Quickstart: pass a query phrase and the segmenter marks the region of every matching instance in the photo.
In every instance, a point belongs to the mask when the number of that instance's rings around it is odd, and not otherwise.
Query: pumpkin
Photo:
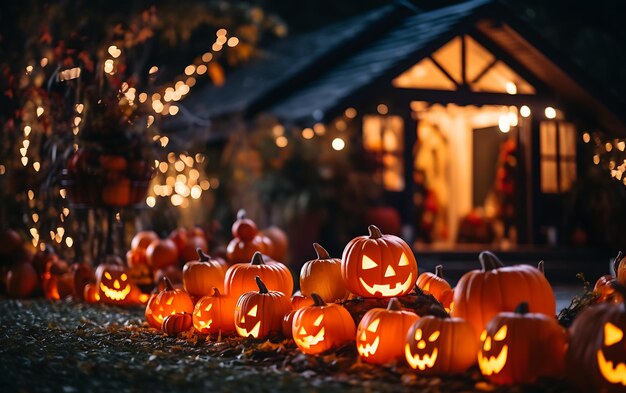
[[[445,308],[449,308],[452,297],[452,289],[449,283],[443,277],[443,265],[437,265],[435,269],[435,273],[427,272],[422,273],[418,278],[416,284],[425,294],[430,294],[442,304]]]
[[[293,310],[297,310],[301,308],[310,306],[314,304],[314,302],[312,298],[300,295],[293,295],[291,299],[292,308]]]
[[[258,229],[254,221],[246,217],[246,213],[244,209],[240,209],[237,213],[237,217],[231,228],[232,236],[241,240],[246,241],[251,241],[258,233]]]
[[[289,244],[287,235],[283,230],[276,226],[271,226],[261,231],[261,235],[269,239],[272,245],[271,250],[268,254],[272,259],[279,261],[285,261],[287,254]]]
[[[488,321],[501,311],[513,311],[520,302],[527,301],[532,313],[541,313],[553,318],[556,312],[556,301],[551,287],[542,270],[528,265],[518,265],[505,267],[499,259],[491,252],[484,251],[478,256],[482,269],[468,272],[463,275],[454,290],[452,316],[463,318],[471,323],[477,333],[481,332]],[[541,268],[544,263],[539,263]]]
[[[217,288],[213,288],[213,293],[209,296],[205,296],[198,300],[194,307],[193,318],[193,323],[195,328],[198,332],[208,334],[221,332],[222,333],[229,333],[235,331],[234,314],[236,300],[229,296],[222,295]]]
[[[258,287],[258,291],[247,292],[240,296],[237,302],[234,315],[236,332],[242,337],[264,338],[273,333],[280,333],[282,329],[282,321],[285,315],[291,311],[291,304],[288,297],[282,292],[272,291],[269,290],[259,276],[255,276],[255,282]]]
[[[603,275],[595,283],[593,291],[597,293],[598,296],[597,301],[600,302],[607,302],[618,303],[622,302],[621,294],[617,291],[616,291],[612,284],[616,282],[616,278],[612,275]]]
[[[349,312],[342,306],[334,303],[328,304],[318,295],[314,293],[310,295],[314,301],[314,305],[298,309],[294,315],[292,325],[292,336],[295,343],[302,352],[309,354],[318,354],[337,347],[354,340],[356,329],[354,322]]]
[[[581,312],[574,321],[569,330],[570,337],[566,360],[566,367],[569,380],[581,391],[624,392],[626,388],[626,307],[623,301],[618,304],[604,303],[593,305]],[[622,299],[626,299],[625,292],[623,286],[616,285]]]
[[[116,258],[109,261],[98,266],[96,270],[96,283],[101,302],[112,304],[122,305],[137,304],[142,303],[142,295],[140,290],[131,280],[127,269]]]
[[[381,364],[385,364],[402,359],[404,355],[405,338],[410,327],[419,320],[419,316],[412,312],[403,310],[400,303],[397,298],[392,298],[389,302],[387,309],[381,308],[374,308],[370,310],[364,315],[359,324],[356,335],[356,343],[357,351],[362,359],[368,363]]]
[[[147,261],[153,270],[161,269],[171,265],[178,265],[178,251],[175,243],[170,239],[157,239],[150,243],[146,250],[146,255]]]
[[[407,362],[411,368],[422,374],[453,374],[462,373],[476,363],[476,356],[479,346],[473,327],[465,320],[458,318],[452,318],[440,307],[431,307],[430,315],[424,316],[411,326],[406,336],[405,355]]]
[[[293,339],[292,332],[293,319],[295,314],[297,310],[294,309],[287,314],[283,317],[282,326],[282,330],[283,336],[287,337],[285,338]]]
[[[197,256],[197,250],[199,249],[204,252],[208,252],[208,244],[204,237],[196,236],[190,236],[182,249],[179,249],[179,260],[184,263],[185,262],[194,260]]]
[[[187,262],[184,266],[182,272],[183,288],[192,296],[200,297],[209,295],[214,287],[218,288],[221,291],[223,291],[224,285],[225,272],[221,264],[213,260],[198,247],[197,252],[198,260]]]
[[[178,313],[166,316],[163,321],[162,326],[162,331],[169,336],[174,337],[181,333],[185,332],[189,330],[193,327],[192,318],[191,314],[183,312],[184,313]]]
[[[131,250],[141,250],[145,251],[150,244],[154,241],[159,239],[158,235],[153,231],[139,231],[134,236],[131,241]]]
[[[414,256],[408,244],[398,237],[391,235],[383,235],[375,225],[369,225],[369,236],[360,236],[350,241],[343,251],[341,266],[341,273],[348,290],[353,293],[365,297],[386,298],[408,294],[412,289],[417,279],[418,267]]]
[[[538,377],[561,377],[565,370],[565,355],[567,347],[567,333],[564,328],[560,326],[555,318],[539,313],[529,313],[528,303],[522,301],[514,312],[502,312],[493,317],[482,331],[480,338],[481,343],[478,353],[478,365],[484,377],[492,383],[504,385],[527,383],[534,383]]]
[[[265,236],[259,235],[256,225],[252,220],[245,218],[245,210],[240,210],[237,215],[237,219],[232,227],[233,238],[227,246],[226,253],[227,259],[232,263],[244,263],[250,260],[255,252],[260,252],[268,255],[272,253],[272,247],[271,240]]]
[[[9,269],[6,278],[6,292],[9,297],[18,298],[25,298],[31,296],[37,287],[39,281],[37,273],[32,264],[27,262],[22,262],[16,264]]]
[[[160,291],[156,287],[150,295],[149,299],[146,304],[144,315],[150,327],[157,329],[161,329],[162,325],[162,319],[160,322],[155,319],[155,314],[161,314],[161,308],[159,303],[158,305],[157,298]]]
[[[94,303],[99,302],[100,298],[98,290],[98,287],[94,284],[96,283],[89,283],[84,286],[83,291],[83,297],[82,295],[83,300],[87,303]]]
[[[165,288],[149,302],[146,307],[146,318],[151,326],[161,328],[163,321],[166,316],[184,312],[192,314],[194,309],[194,305],[188,293],[183,290],[174,288],[171,281],[166,276],[162,280]]]
[[[331,258],[326,250],[318,243],[314,243],[313,246],[317,255],[317,259],[306,262],[301,268],[300,277],[300,288],[303,295],[309,296],[313,293],[317,293],[325,302],[332,302],[346,298],[348,293],[346,286],[341,275],[341,259]]]
[[[273,261],[265,263],[261,252],[256,252],[249,263],[240,263],[230,266],[226,273],[224,283],[224,287],[227,293],[233,297],[237,297],[246,292],[253,291],[256,289],[255,280],[255,276],[259,276],[270,290],[275,291],[280,291],[289,297],[293,291],[293,278],[288,268],[281,263]]]

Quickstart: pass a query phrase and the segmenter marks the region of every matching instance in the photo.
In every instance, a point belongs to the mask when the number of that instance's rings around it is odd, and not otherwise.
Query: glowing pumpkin
[[[255,276],[255,281],[259,290],[245,293],[239,297],[235,309],[234,317],[235,321],[235,328],[238,334],[242,337],[264,338],[268,336],[272,333],[280,333],[282,329],[282,321],[285,315],[291,311],[291,304],[288,297],[284,293],[275,291],[269,291],[259,276]]]
[[[317,293],[325,302],[332,302],[346,298],[348,293],[346,286],[341,275],[341,260],[336,258],[331,258],[326,250],[318,243],[314,243],[313,246],[317,255],[317,259],[306,262],[301,268],[300,277],[300,288],[303,295],[309,296],[313,293]]]
[[[217,288],[221,291],[223,291],[225,272],[221,264],[213,260],[199,248],[197,249],[198,261],[190,261],[185,264],[182,271],[183,288],[192,296],[199,297],[208,295],[212,292],[213,288]]]
[[[194,309],[194,305],[188,293],[183,290],[174,288],[170,280],[164,276],[163,281],[165,288],[150,300],[146,307],[146,318],[151,326],[161,328],[163,321],[166,316],[184,312],[191,314]]]
[[[561,377],[565,370],[565,355],[567,348],[567,332],[558,323],[554,317],[549,317],[540,313],[528,313],[528,303],[522,302],[514,312],[502,312],[498,314],[487,324],[480,337],[481,343],[478,355],[478,364],[483,376],[491,382],[497,384],[506,385],[526,383],[534,383],[538,377]]]
[[[205,334],[220,333],[229,333],[235,331],[234,314],[236,300],[229,296],[222,295],[217,288],[213,288],[213,294],[209,296],[205,296],[198,300],[195,305],[193,315],[193,322],[194,326],[197,331]]]
[[[259,276],[270,290],[282,292],[289,297],[293,291],[293,278],[289,269],[281,263],[273,261],[265,263],[261,253],[256,252],[249,263],[240,263],[230,266],[226,273],[224,283],[224,287],[227,293],[234,297],[238,297],[244,293],[254,291],[257,287],[255,283],[255,276]]]
[[[119,258],[114,258],[110,262],[99,265],[95,272],[96,278],[96,284],[101,302],[119,305],[127,305],[144,303],[143,297],[140,289],[133,283],[125,266],[115,261]]]
[[[341,273],[348,290],[357,295],[365,297],[386,298],[408,294],[412,289],[417,279],[418,267],[414,256],[408,244],[398,237],[391,235],[383,235],[375,225],[369,225],[369,236],[360,236],[350,241],[343,251],[341,267]]]
[[[531,312],[544,314],[552,318],[556,313],[556,301],[551,287],[542,270],[529,265],[504,266],[500,260],[491,252],[484,251],[479,254],[479,260],[482,266],[482,270],[474,270],[466,273],[462,276],[454,290],[452,316],[463,318],[472,324],[476,332],[481,332],[488,321],[501,311],[513,311],[520,302],[527,301]]]
[[[314,301],[314,305],[302,308],[296,311],[293,318],[292,327],[292,336],[295,343],[302,352],[309,354],[318,354],[333,348],[339,347],[345,343],[354,340],[356,329],[354,322],[350,314],[343,306],[336,304],[326,304],[321,297],[314,293],[310,295]]]
[[[403,310],[400,303],[396,298],[392,298],[389,302],[387,309],[381,308],[375,308],[370,310],[364,315],[359,324],[356,335],[356,341],[357,351],[362,359],[368,363],[381,364],[385,364],[399,360],[404,358],[404,354],[405,338],[410,327],[419,320],[419,316],[412,312]]]

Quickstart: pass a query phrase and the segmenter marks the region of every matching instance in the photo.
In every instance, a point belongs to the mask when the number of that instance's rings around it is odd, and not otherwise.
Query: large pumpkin
[[[369,225],[369,236],[360,236],[350,241],[343,251],[341,270],[342,275],[347,287],[352,293],[364,297],[386,298],[405,295],[411,291],[417,279],[418,273],[417,263],[409,245],[400,238],[392,235],[383,235],[375,225]]]
[[[158,326],[160,329],[163,321],[166,316],[184,312],[191,314],[194,309],[194,305],[188,293],[183,290],[174,288],[170,280],[164,276],[163,281],[165,288],[150,300],[146,307],[146,318],[151,326]]]
[[[568,376],[573,385],[583,392],[622,392],[626,391],[626,307],[623,302],[618,304],[606,303],[591,306],[579,314],[569,330],[570,340],[567,355],[567,370]],[[625,298],[623,288],[620,288],[621,298]]]
[[[199,332],[207,334],[218,333],[229,333],[235,331],[234,316],[235,304],[237,300],[229,296],[220,294],[218,288],[213,288],[213,295],[201,297],[195,305],[193,315],[193,322],[195,329]]]
[[[261,252],[256,252],[249,263],[240,263],[230,266],[226,273],[224,283],[224,288],[229,295],[237,298],[244,293],[256,290],[255,276],[259,276],[270,290],[283,292],[286,296],[290,296],[293,291],[293,278],[289,269],[281,263],[273,261],[265,263]]]
[[[199,297],[208,295],[213,292],[213,288],[218,288],[223,293],[225,273],[223,266],[218,262],[213,260],[198,247],[197,252],[198,260],[194,261],[190,261],[185,264],[182,271],[183,288],[192,296]]]
[[[309,354],[318,354],[337,347],[354,340],[356,329],[353,319],[349,312],[342,306],[334,303],[326,304],[322,298],[314,293],[310,295],[314,301],[314,305],[298,309],[294,315],[292,325],[292,336],[295,343],[302,352]]]
[[[492,383],[506,385],[528,383],[534,383],[538,377],[561,377],[565,370],[565,355],[567,348],[567,333],[564,328],[559,325],[555,318],[538,313],[528,313],[528,303],[523,302],[512,312],[502,312],[496,315],[487,325],[480,335],[481,344],[478,354],[478,364],[482,374]]]
[[[234,317],[235,321],[235,328],[238,334],[242,337],[264,338],[273,333],[280,333],[282,330],[282,322],[285,315],[291,312],[291,304],[288,297],[284,293],[275,291],[269,291],[259,276],[255,276],[255,282],[258,287],[258,291],[253,291],[245,293],[239,297],[235,309]]]
[[[95,272],[96,278],[96,284],[101,302],[119,305],[128,305],[145,303],[144,296],[141,291],[131,280],[127,268],[121,264],[118,258],[112,258],[109,262],[99,265]]]
[[[165,268],[165,267],[178,264],[178,250],[173,240],[169,239],[157,239],[152,241],[146,249],[146,255],[147,261],[153,271]]]
[[[341,275],[341,259],[335,258],[331,258],[326,250],[319,243],[314,243],[313,246],[317,255],[317,259],[306,262],[301,268],[300,277],[300,289],[303,295],[310,297],[312,293],[316,293],[326,302],[332,302],[344,299],[348,293],[346,286]]]
[[[387,309],[381,308],[375,308],[368,311],[361,320],[358,327],[356,337],[356,343],[357,351],[363,360],[370,363],[381,364],[385,364],[402,359],[404,356],[405,339],[409,328],[420,319],[415,313],[409,311],[403,310],[400,303],[396,298],[392,298],[389,302]]]
[[[430,309],[432,315],[424,316],[411,326],[406,336],[405,355],[408,364],[419,373],[426,374],[453,374],[462,373],[476,363],[476,356],[479,344],[472,326],[465,320],[458,318],[452,318],[441,308]]]
[[[505,267],[499,259],[491,252],[484,251],[479,254],[479,260],[482,266],[482,270],[474,270],[466,273],[462,276],[454,290],[454,306],[452,312],[452,316],[463,318],[472,324],[477,334],[483,330],[487,322],[501,311],[513,311],[520,302],[527,301],[531,312],[544,314],[550,317],[554,317],[556,313],[556,301],[551,287],[541,270],[529,265],[518,265]]]

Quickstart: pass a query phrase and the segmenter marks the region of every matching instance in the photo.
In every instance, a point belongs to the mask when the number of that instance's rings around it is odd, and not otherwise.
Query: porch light
[[[505,86],[505,89],[507,93],[513,95],[517,94],[517,87],[515,83],[513,82],[507,82]]]
[[[510,130],[510,121],[508,115],[501,115],[499,118],[498,126],[499,126],[500,131],[504,133],[508,133]]]
[[[337,151],[344,149],[345,145],[345,143],[343,139],[339,138],[335,138],[332,142],[332,148]]]
[[[556,110],[552,107],[546,107],[544,112],[546,117],[549,119],[553,119],[556,118]]]

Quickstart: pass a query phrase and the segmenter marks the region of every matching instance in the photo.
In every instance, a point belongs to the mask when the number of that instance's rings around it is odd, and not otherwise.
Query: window
[[[397,192],[403,190],[405,186],[404,181],[404,165],[403,154],[404,148],[403,131],[403,119],[399,116],[388,116],[366,115],[363,119],[363,140],[364,148],[369,152],[375,155],[380,164],[380,168],[376,174],[376,178],[380,180],[385,190]]]
[[[576,132],[574,126],[570,123],[558,121],[542,121],[540,127],[541,178],[541,191],[545,193],[560,193],[568,191],[576,178]]]

